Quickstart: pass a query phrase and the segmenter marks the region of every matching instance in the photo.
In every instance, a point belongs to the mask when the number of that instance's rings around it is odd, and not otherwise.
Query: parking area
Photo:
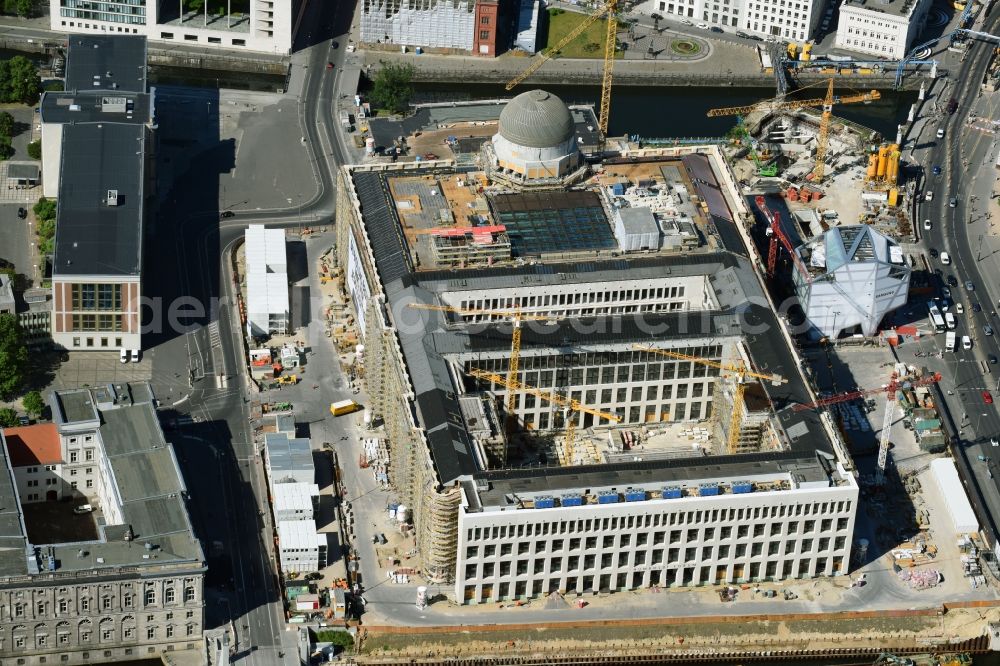
[[[32,258],[32,248],[31,243],[35,241],[33,223],[29,220],[18,219],[18,209],[25,204],[0,203],[0,237],[4,238],[0,246],[0,265],[7,261],[14,266],[17,272],[31,277],[35,270]]]
[[[68,354],[68,358],[56,369],[51,385],[42,393],[44,394],[53,389],[69,389],[113,383],[148,381],[151,377],[152,363],[145,359],[137,363],[121,363],[117,351],[100,352],[81,351]]]

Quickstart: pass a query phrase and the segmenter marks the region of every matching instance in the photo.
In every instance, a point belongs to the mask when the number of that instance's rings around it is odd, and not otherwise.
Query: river
[[[713,107],[751,104],[767,97],[772,92],[766,88],[622,87],[613,89],[609,122],[609,135],[616,136],[628,134],[648,138],[722,136],[735,124],[735,117],[708,118],[705,113]],[[916,101],[917,93],[912,91],[881,91],[882,99],[872,103],[835,106],[833,114],[874,129],[890,139],[895,137],[898,123],[905,121],[911,104]],[[513,95],[500,85],[468,84],[428,84],[415,84],[414,102],[504,98]],[[567,103],[599,104],[600,87],[582,86],[544,86]],[[807,96],[819,98],[825,96],[825,86],[813,86]],[[837,92],[848,93],[848,88],[837,88]]]

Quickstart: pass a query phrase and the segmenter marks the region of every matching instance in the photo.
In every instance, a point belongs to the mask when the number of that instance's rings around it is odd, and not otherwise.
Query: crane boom
[[[686,354],[635,344],[633,349],[649,352],[673,358],[692,361],[707,366],[723,370],[734,372],[742,376],[766,380],[770,381],[775,384],[783,384],[787,381],[779,375],[753,372],[749,370],[741,364],[728,364]]]
[[[811,275],[801,258],[795,250],[781,223],[780,215],[776,212],[772,212],[767,205],[764,196],[759,195],[755,197],[755,204],[762,213],[771,223],[774,236],[781,242],[792,259],[793,263],[802,275],[806,282],[811,282]],[[774,271],[774,266],[770,265],[776,260],[776,253],[772,250],[769,256],[769,264],[768,269],[769,273],[773,275]]]
[[[564,47],[574,39],[584,32],[587,28],[601,17],[605,11],[615,3],[597,11],[582,21],[554,46],[548,47],[536,55],[525,69],[507,83],[505,89],[510,91],[529,77]]]
[[[519,310],[498,310],[466,308],[418,303],[410,303],[406,306],[414,309],[429,310],[443,312],[447,312],[464,315],[486,315],[515,320],[552,321],[554,317],[521,313]]]
[[[895,380],[891,381],[888,385],[870,389],[863,389],[830,396],[810,403],[799,404],[792,407],[793,411],[802,411],[816,409],[831,405],[849,401],[884,392],[894,392],[900,388],[914,387],[926,385],[938,382],[941,378],[941,373],[935,373],[918,379],[899,382]]]
[[[887,392],[887,396],[883,426],[881,431],[880,442],[878,453],[876,473],[875,478],[876,484],[883,485],[888,460],[889,442],[890,432],[896,405],[895,390]]]
[[[610,109],[611,88],[617,37],[617,0],[609,0],[606,6],[607,18],[604,66],[599,121],[599,125],[602,133],[606,134],[608,128]]]
[[[763,106],[767,106],[773,100],[765,100],[750,105],[714,108],[707,112],[708,117],[735,116],[745,116]],[[829,96],[821,98],[814,98],[802,100],[794,100],[782,102],[775,102],[769,106],[773,110],[795,109],[810,106],[824,106],[829,98]],[[875,89],[864,93],[838,96],[832,96],[832,104],[840,104],[877,101],[881,98],[881,93]]]
[[[472,376],[505,387],[509,390],[514,390],[526,393],[560,406],[566,407],[574,411],[585,413],[614,422],[621,421],[618,416],[584,405],[578,401],[547,390],[539,389],[516,380],[510,380],[500,375],[473,368],[467,372]]]

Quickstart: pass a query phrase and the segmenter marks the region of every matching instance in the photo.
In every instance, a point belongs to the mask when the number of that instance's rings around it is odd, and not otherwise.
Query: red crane
[[[911,380],[907,379],[899,380],[894,374],[888,385],[876,388],[859,390],[827,397],[811,403],[793,405],[793,411],[802,411],[821,408],[830,405],[853,400],[867,396],[882,393],[892,394],[901,388],[913,388],[919,386],[931,384],[940,381],[941,373],[934,373],[920,378]]]
[[[789,238],[782,227],[779,213],[770,211],[763,196],[758,195],[755,199],[756,205],[771,225],[772,232],[768,253],[767,273],[769,277],[774,277],[777,265],[778,249],[779,240],[792,259],[796,267],[800,271],[807,282],[811,281],[811,276],[801,259],[795,251]]]

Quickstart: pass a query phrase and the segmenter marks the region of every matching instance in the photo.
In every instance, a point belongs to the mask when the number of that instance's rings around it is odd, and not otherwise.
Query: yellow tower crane
[[[734,402],[727,443],[727,452],[736,453],[743,412],[746,381],[748,377],[771,381],[776,386],[787,382],[781,375],[752,372],[741,361],[734,363],[720,362],[690,355],[641,345],[633,345],[634,349],[645,351],[672,358],[691,361],[707,366],[734,373],[737,377],[736,388],[734,394]]]
[[[606,35],[599,123],[602,135],[607,133],[610,108],[611,87],[617,38],[617,0],[611,0],[602,7],[582,21],[555,45],[548,47],[536,55],[525,69],[506,84],[506,90],[510,91],[530,76],[569,43],[581,34],[591,25],[605,15],[607,16]]]
[[[499,318],[508,321],[512,324],[512,342],[510,358],[508,364],[507,380],[512,384],[517,383],[521,336],[521,324],[522,320],[545,321],[553,321],[555,317],[529,314],[525,314],[517,310],[499,310],[462,308],[449,306],[415,303],[409,303],[409,308],[451,313],[470,316],[477,316],[482,315]],[[517,391],[508,391],[505,414],[508,435],[515,429],[515,412],[517,396]],[[502,463],[506,463],[506,451],[504,451]]]
[[[763,100],[755,104],[735,107],[724,107],[710,109],[707,114],[709,117],[730,116],[745,116],[754,111],[767,108],[773,111],[785,109],[796,109],[809,106],[821,106],[822,114],[817,139],[816,162],[813,170],[814,182],[822,182],[825,169],[825,156],[827,151],[829,128],[832,116],[833,104],[844,104],[862,102],[867,103],[881,98],[880,92],[876,90],[849,95],[834,95],[833,86],[835,79],[831,78],[826,81],[828,90],[823,98],[817,98],[785,101],[781,98]]]
[[[508,392],[508,396],[517,392],[526,393],[560,406],[572,412],[581,412],[613,422],[619,422],[621,418],[612,414],[588,407],[576,400],[556,393],[527,385],[517,380],[473,368],[469,370],[469,374],[475,378],[491,382],[506,388]],[[564,439],[564,459],[567,465],[572,461],[573,446],[575,439],[576,420],[575,414],[567,420]]]

